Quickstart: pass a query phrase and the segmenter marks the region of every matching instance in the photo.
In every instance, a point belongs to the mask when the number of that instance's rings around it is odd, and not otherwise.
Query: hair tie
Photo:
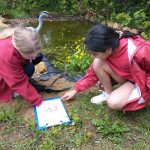
[[[119,39],[122,38],[123,34],[123,32],[121,31],[116,30],[115,32],[119,34]]]

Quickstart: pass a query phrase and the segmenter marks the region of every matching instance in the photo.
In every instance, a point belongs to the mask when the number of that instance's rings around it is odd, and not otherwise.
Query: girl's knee
[[[107,103],[108,107],[114,110],[121,110],[123,108],[120,102],[118,101],[115,100],[117,99],[114,99],[110,97],[109,99],[108,97]]]

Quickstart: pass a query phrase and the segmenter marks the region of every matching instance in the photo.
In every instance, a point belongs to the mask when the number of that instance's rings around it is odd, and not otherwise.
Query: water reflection
[[[41,38],[42,44],[44,47],[44,48],[48,48],[50,47],[52,48],[64,46],[66,44],[72,44],[78,39],[85,37],[85,36],[87,32],[91,26],[91,24],[85,22],[73,21],[65,21],[61,22],[44,22],[42,30],[40,34]]]

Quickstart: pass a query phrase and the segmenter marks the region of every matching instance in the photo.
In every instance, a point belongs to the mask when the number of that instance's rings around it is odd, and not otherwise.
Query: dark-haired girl
[[[86,37],[85,44],[88,50],[93,56],[94,60],[87,72],[85,76],[75,84],[74,90],[68,92],[62,96],[62,100],[68,100],[74,97],[76,93],[83,91],[93,86],[98,82],[104,88],[100,95],[93,97],[91,100],[92,103],[100,104],[105,101],[106,101],[108,105],[111,109],[118,110],[131,111],[140,109],[144,107],[149,104],[150,100],[150,42],[145,40],[139,36],[131,33],[127,31],[123,32],[121,31],[117,31],[107,26],[98,24],[92,27]],[[119,88],[113,91],[112,88],[112,81],[122,84]]]

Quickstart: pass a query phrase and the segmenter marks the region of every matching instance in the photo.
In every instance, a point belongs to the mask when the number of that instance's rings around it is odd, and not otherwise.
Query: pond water
[[[81,38],[85,36],[91,26],[91,24],[86,22],[72,21],[58,21],[56,22],[44,22],[43,25],[41,32],[41,38],[42,44],[44,48],[51,48],[55,49],[57,47],[61,47],[65,45],[66,44],[73,44],[76,40]]]

